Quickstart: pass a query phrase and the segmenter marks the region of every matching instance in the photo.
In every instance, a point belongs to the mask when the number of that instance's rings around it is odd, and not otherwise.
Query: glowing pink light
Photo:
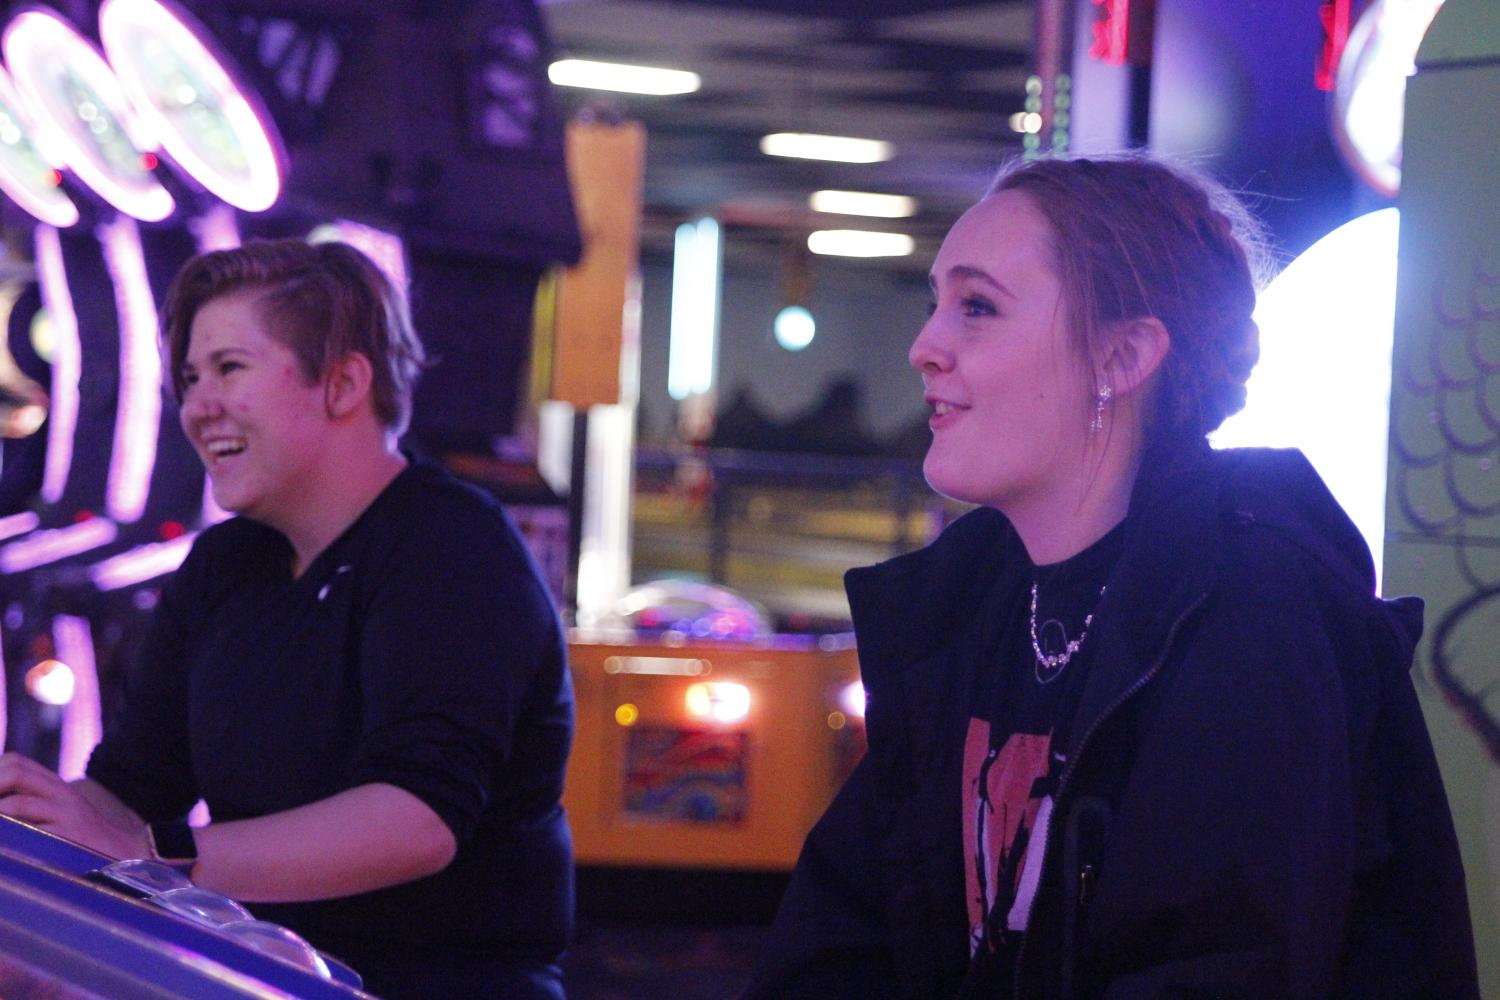
[[[47,133],[46,147],[57,150],[65,164],[86,184],[118,210],[145,221],[158,221],[170,215],[175,206],[170,194],[140,165],[140,153],[157,147],[148,125],[132,110],[120,82],[98,51],[70,26],[52,13],[33,8],[21,12],[6,26],[0,45],[19,92],[32,112],[39,128]],[[108,157],[103,141],[129,143],[128,155]],[[113,133],[116,121],[124,134]]]
[[[64,228],[78,223],[79,215],[76,204],[56,186],[60,181],[52,159],[43,150],[43,144],[29,113],[8,74],[0,69],[0,113],[5,119],[0,135],[0,188],[22,208],[43,223]]]
[[[238,85],[204,40],[212,37],[180,9],[154,0],[105,0],[99,11],[100,34],[107,55],[134,106],[150,121],[166,150],[177,163],[217,197],[247,212],[265,211],[277,201],[282,185],[280,145],[269,117],[257,112],[243,86]],[[229,149],[217,149],[202,140],[200,128],[184,127],[188,114],[214,114]],[[167,78],[175,82],[169,93],[164,83]]]
[[[0,573],[9,574],[24,572],[66,558],[84,553],[114,541],[118,534],[118,526],[108,518],[96,517],[65,527],[40,531],[0,547]]]
[[[81,344],[58,231],[50,226],[37,226],[35,232],[35,256],[40,290],[54,340],[54,353],[52,365],[51,405],[41,496],[46,503],[56,503],[61,499],[69,476],[79,413],[82,360]]]
[[[143,545],[100,562],[90,567],[89,576],[100,591],[115,590],[169,574],[179,568],[196,538],[196,533],[189,533],[168,541]]]
[[[204,253],[218,250],[231,249],[240,246],[242,241],[235,210],[226,204],[216,204],[188,222],[189,229],[195,236],[199,252]]]
[[[1129,0],[1093,0],[1094,5],[1098,8],[1093,26],[1093,39],[1089,49],[1090,57],[1112,65],[1124,65],[1130,57],[1128,28],[1130,15]]]
[[[33,512],[23,512],[0,518],[0,541],[31,531],[38,527],[40,522],[39,516]]]
[[[72,669],[75,684],[73,696],[63,709],[61,728],[58,773],[65,780],[73,780],[83,777],[88,758],[102,736],[102,726],[94,646],[88,619],[67,615],[59,615],[54,619],[52,630],[57,658]]]
[[[144,512],[156,455],[161,406],[162,364],[157,341],[158,317],[148,279],[138,228],[132,219],[120,217],[98,228],[109,273],[112,277],[120,329],[120,374],[117,415],[105,504],[111,518],[122,523],[134,523]]]
[[[398,290],[406,290],[408,278],[405,260],[404,244],[399,236],[370,226],[348,220],[338,220],[318,226],[308,237],[308,242],[315,243],[336,241],[346,243],[361,251],[375,263]]]

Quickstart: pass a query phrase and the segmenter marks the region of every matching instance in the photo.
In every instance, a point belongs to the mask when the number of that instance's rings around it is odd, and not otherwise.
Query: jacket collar
[[[1216,523],[1222,515],[1217,465],[1205,441],[1189,447],[1160,448],[1147,452],[1133,493],[1123,550],[1097,614],[1098,641],[1110,654],[1099,658],[1080,704],[1080,722],[1101,710],[1145,673],[1161,654],[1171,628],[1211,586],[1218,562]],[[873,566],[852,570],[845,575],[865,686],[872,692],[871,725],[878,725],[875,715],[883,692],[896,690],[904,669],[952,643],[980,609],[998,574],[1020,574],[1023,548],[1011,524],[999,512],[984,507],[965,514],[928,547]]]

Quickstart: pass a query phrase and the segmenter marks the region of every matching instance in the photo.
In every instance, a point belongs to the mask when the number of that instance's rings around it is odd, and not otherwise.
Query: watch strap
[[[170,865],[191,867],[197,860],[196,842],[192,828],[183,820],[149,823],[147,827],[149,844],[154,858]]]

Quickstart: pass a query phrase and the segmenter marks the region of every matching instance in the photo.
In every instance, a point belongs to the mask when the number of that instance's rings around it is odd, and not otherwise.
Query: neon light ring
[[[105,0],[99,11],[100,35],[107,55],[132,103],[153,127],[168,155],[211,193],[239,209],[256,213],[270,208],[281,194],[284,156],[278,133],[249,88],[237,83],[207,39],[213,37],[180,9],[155,0]]]
[[[58,16],[41,8],[30,8],[17,15],[6,28],[0,46],[19,93],[33,112],[47,148],[54,148],[79,179],[117,209],[142,221],[158,222],[171,214],[175,206],[172,198],[142,163],[143,153],[157,148],[149,127],[131,108],[119,81],[97,50]]]
[[[32,216],[46,224],[61,228],[69,227],[77,223],[80,217],[76,205],[58,186],[60,178],[56,168],[62,161],[54,163],[42,150],[36,128],[8,74],[0,69],[0,189]]]

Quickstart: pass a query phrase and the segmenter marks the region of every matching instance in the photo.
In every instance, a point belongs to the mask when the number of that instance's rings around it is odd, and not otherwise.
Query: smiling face
[[[963,215],[946,237],[931,271],[935,308],[910,350],[909,361],[922,375],[933,437],[923,468],[932,488],[955,499],[994,507],[1014,516],[1024,508],[1062,501],[1087,471],[1092,379],[1072,344],[1060,282],[1052,267],[1051,228],[1026,193],[1003,191],[979,202]]]
[[[323,381],[308,381],[294,353],[267,333],[255,291],[239,291],[209,300],[195,313],[182,372],[181,425],[209,472],[215,499],[221,507],[281,529],[307,500],[306,491],[331,441]]]

